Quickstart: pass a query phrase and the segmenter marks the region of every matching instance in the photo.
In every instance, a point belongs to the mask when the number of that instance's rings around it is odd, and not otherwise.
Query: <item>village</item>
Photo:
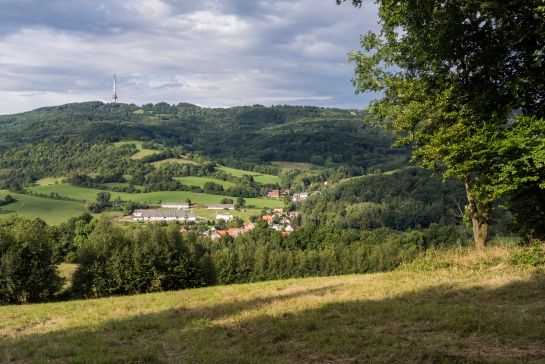
[[[173,221],[194,224],[200,221],[202,222],[207,221],[213,226],[202,232],[202,236],[208,237],[214,240],[226,235],[236,237],[241,235],[255,228],[255,222],[248,220],[240,227],[221,228],[227,226],[227,223],[235,219],[235,216],[230,212],[238,208],[233,204],[215,204],[193,205],[189,202],[165,202],[160,204],[162,209],[135,209],[132,215],[132,220],[136,222],[153,221],[151,222],[166,221]],[[297,228],[295,222],[300,213],[296,211],[291,211],[287,213],[282,207],[274,207],[261,216],[261,220],[265,222],[269,228],[273,229],[282,233],[282,235],[287,236]],[[272,190],[267,192],[266,197],[272,199],[279,199],[283,196],[290,195],[293,202],[304,202],[308,197],[309,193],[298,193],[291,196],[289,190]],[[209,210],[219,210],[214,215],[215,219],[212,221],[206,218],[197,216],[194,210],[198,208]],[[181,226],[180,231],[181,233],[189,231],[185,226]]]

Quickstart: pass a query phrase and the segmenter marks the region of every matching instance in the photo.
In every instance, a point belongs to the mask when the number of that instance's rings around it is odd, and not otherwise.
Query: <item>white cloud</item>
[[[36,107],[88,100],[110,101],[113,69],[117,72],[119,101],[139,104],[164,101],[171,103],[190,102],[209,107],[255,104],[299,104],[332,107],[363,107],[369,99],[363,96],[355,97],[351,81],[354,66],[347,63],[347,53],[359,46],[359,34],[376,27],[376,10],[372,5],[356,10],[348,4],[336,6],[334,0],[248,1],[231,0],[191,2],[171,0],[114,0],[98,3],[81,0],[50,0],[46,2],[27,0],[9,5],[0,15],[0,114],[30,110]]]

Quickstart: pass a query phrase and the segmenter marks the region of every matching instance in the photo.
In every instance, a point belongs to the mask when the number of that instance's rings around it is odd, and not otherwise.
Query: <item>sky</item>
[[[118,102],[141,104],[164,102],[171,104],[186,102],[205,107],[227,107],[258,104],[265,105],[309,105],[313,106],[364,109],[374,95],[356,94],[351,80],[354,75],[354,64],[348,63],[348,52],[360,49],[360,34],[379,29],[377,11],[372,1],[368,1],[360,8],[355,8],[348,2],[338,7],[334,0],[107,0],[0,0],[0,114],[10,114],[28,111],[41,107],[88,101],[112,102],[113,77],[116,73]]]

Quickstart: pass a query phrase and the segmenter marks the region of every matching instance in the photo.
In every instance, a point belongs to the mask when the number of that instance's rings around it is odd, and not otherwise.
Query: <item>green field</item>
[[[35,184],[39,185],[40,186],[48,185],[52,185],[56,183],[61,183],[61,181],[66,177],[61,177],[55,178],[51,177],[47,177],[36,181]]]
[[[204,204],[218,204],[225,196],[183,191],[158,191],[160,192],[142,193],[138,193],[134,194],[111,192],[111,200],[115,199],[119,196],[124,201],[131,201],[135,202],[156,204],[160,202],[182,202],[189,198],[193,203]],[[75,187],[69,184],[59,184],[57,185],[51,185],[32,187],[27,188],[27,190],[37,194],[44,194],[49,195],[52,193],[57,193],[61,196],[84,201],[95,199],[100,190],[88,188]],[[254,205],[258,208],[271,207],[275,207],[283,204],[279,201],[273,201],[263,198],[245,198],[247,205]],[[236,197],[232,199],[236,201]]]
[[[203,188],[205,183],[207,182],[211,182],[222,185],[225,188],[233,186],[235,186],[235,184],[231,182],[219,180],[217,179],[205,177],[200,177],[188,176],[186,177],[174,177],[174,179],[185,185],[196,186]]]
[[[158,150],[146,149],[142,148],[142,141],[124,141],[120,142],[116,142],[115,141],[114,146],[118,146],[128,144],[135,144],[137,149],[140,151],[130,157],[133,159],[140,159],[144,157],[145,156],[151,155],[159,152]]]
[[[45,221],[48,225],[56,225],[82,213],[86,211],[83,203],[55,200],[13,193],[3,190],[0,193],[0,199],[4,198],[6,194],[9,194],[17,200],[17,202],[0,207],[0,217],[9,215],[15,213],[23,213],[26,217],[33,218],[38,217]]]
[[[218,166],[215,168],[217,171],[221,171],[236,177],[240,177],[244,175],[249,175],[253,176],[255,182],[266,184],[270,184],[281,183],[280,179],[276,176],[256,173],[257,172],[252,172],[231,168],[223,166]]]
[[[454,261],[448,258],[446,268],[434,268],[440,261],[429,260],[423,272],[409,266],[389,273],[289,280],[205,288],[131,296],[33,305],[0,306],[0,361],[10,363],[345,363],[545,363],[545,300],[545,276],[542,269],[510,265],[508,255],[488,249],[484,255],[462,254]]]

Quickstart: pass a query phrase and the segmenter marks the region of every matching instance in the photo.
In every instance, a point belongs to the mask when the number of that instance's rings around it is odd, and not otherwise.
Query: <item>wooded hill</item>
[[[266,107],[259,105],[228,108],[204,108],[183,102],[175,106],[166,103],[148,104],[139,107],[133,104],[105,104],[101,102],[84,102],[43,108],[21,114],[0,116],[0,150],[4,151],[56,137],[72,138],[78,136],[89,142],[131,140],[154,141],[167,146],[180,146],[186,151],[204,155],[222,163],[239,167],[276,161],[307,162],[318,166],[346,164],[359,167],[387,170],[394,169],[406,163],[408,156],[408,148],[391,148],[392,137],[373,124],[363,122],[364,114],[360,111],[323,108],[307,106],[276,106]]]

